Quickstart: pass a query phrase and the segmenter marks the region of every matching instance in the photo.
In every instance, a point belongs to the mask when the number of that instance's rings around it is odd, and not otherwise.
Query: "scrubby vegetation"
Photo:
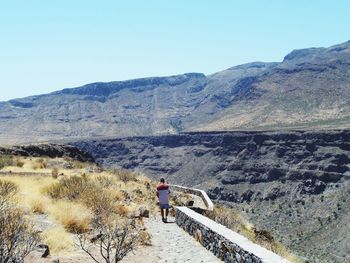
[[[14,183],[4,180],[0,180],[0,262],[22,262],[25,257],[35,248],[39,240],[38,234],[30,223],[26,218],[24,212],[14,203],[12,199],[19,189]]]
[[[49,227],[44,227],[36,237],[49,246],[51,254],[56,255],[71,253],[76,253],[78,244],[89,255],[102,262],[118,262],[131,250],[137,245],[150,245],[150,235],[144,230],[143,221],[138,218],[140,206],[144,207],[153,212],[156,208],[156,197],[153,183],[149,179],[131,172],[115,170],[111,171],[105,171],[93,164],[82,163],[66,158],[57,159],[24,157],[10,157],[2,158],[3,168],[7,175],[0,176],[0,196],[11,196],[18,203],[29,213],[27,218],[45,218],[49,223]],[[78,236],[81,242],[74,241]],[[30,229],[29,224],[25,223],[26,228]],[[20,210],[14,210],[18,216]],[[24,256],[28,254],[30,249]]]
[[[0,169],[2,169],[7,166],[10,166],[14,164],[14,161],[12,156],[3,155],[1,156],[0,157]]]

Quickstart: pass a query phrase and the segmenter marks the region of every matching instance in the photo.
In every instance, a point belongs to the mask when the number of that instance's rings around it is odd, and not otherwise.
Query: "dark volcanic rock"
[[[69,157],[79,161],[86,162],[94,162],[93,157],[88,153],[76,147],[68,145],[48,144],[34,144],[32,145],[15,146],[7,148],[0,146],[0,154],[27,156],[39,157],[44,156],[52,158],[59,157]]]
[[[319,194],[330,184],[346,181],[349,169],[350,151],[344,149],[343,145],[350,142],[349,130],[339,131],[309,132],[298,131],[281,133],[273,132],[238,132],[188,133],[176,135],[126,138],[75,142],[71,144],[88,152],[100,163],[107,166],[118,167],[140,171],[153,178],[166,177],[169,182],[193,186],[198,186],[208,189],[214,198],[234,202],[250,201],[258,196],[258,192],[265,191],[265,194],[259,197],[265,200],[272,200],[289,193],[288,184],[294,187],[296,192],[303,194]],[[265,184],[277,185],[274,188],[264,189]],[[286,187],[279,187],[282,182]]]

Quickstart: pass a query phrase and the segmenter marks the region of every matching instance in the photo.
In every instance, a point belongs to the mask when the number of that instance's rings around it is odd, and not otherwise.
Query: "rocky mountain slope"
[[[181,131],[249,129],[317,128],[348,127],[350,117],[350,41],[330,48],[316,48],[296,50],[287,55],[281,63],[264,63],[258,62],[237,66],[209,76],[198,73],[192,73],[168,77],[157,77],[105,83],[94,83],[71,89],[66,89],[49,94],[17,99],[0,103],[0,143],[28,142],[67,138],[86,138],[100,136],[133,136],[177,133]]]
[[[232,206],[241,211],[260,228],[268,229],[284,243],[302,256],[313,262],[346,262],[350,260],[350,238],[348,234],[350,229],[350,193],[350,133],[347,129],[319,132],[305,131],[283,132],[200,132],[176,135],[124,138],[75,142],[73,145],[90,153],[99,162],[105,165],[140,171],[153,178],[166,177],[169,182],[207,189],[212,198]]]

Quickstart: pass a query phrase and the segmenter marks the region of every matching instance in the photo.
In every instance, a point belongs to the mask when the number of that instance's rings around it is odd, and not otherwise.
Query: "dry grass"
[[[47,210],[46,208],[46,204],[41,200],[35,200],[34,202],[33,200],[31,207],[31,211],[35,214],[45,214]]]
[[[74,163],[73,168],[67,166],[67,161],[62,159],[32,158],[18,157],[14,163],[5,167],[2,171],[9,171],[8,175],[1,177],[17,186],[16,202],[28,212],[34,214],[46,214],[55,227],[45,230],[42,234],[43,242],[49,244],[52,255],[59,255],[73,253],[73,233],[80,233],[91,230],[98,222],[121,222],[136,215],[140,207],[145,207],[151,211],[156,211],[156,197],[155,186],[148,178],[125,171],[111,171],[98,171],[98,174],[90,173],[85,164]],[[141,234],[140,245],[150,245],[150,236],[144,230]],[[63,173],[66,175],[55,178],[57,173]],[[24,173],[23,176],[13,174],[15,173]],[[76,169],[76,167],[85,167],[82,169]]]
[[[137,174],[129,171],[123,170],[119,170],[115,169],[111,171],[112,174],[116,176],[117,179],[125,183],[129,182],[133,182],[136,181],[137,177]]]
[[[86,207],[81,204],[67,201],[63,200],[59,200],[61,201],[53,202],[49,209],[49,213],[54,220],[64,227],[64,229],[71,233],[81,233],[87,231],[89,227],[92,217],[90,210]]]
[[[140,239],[140,241],[139,241],[142,246],[150,246],[152,245],[151,240],[152,236],[146,231],[142,231],[139,233]]]
[[[41,235],[43,242],[49,246],[50,250],[50,254],[55,256],[64,253],[66,254],[71,253],[74,251],[74,247],[73,236],[65,231],[65,229],[61,226],[57,226],[59,227],[52,228],[43,232]]]

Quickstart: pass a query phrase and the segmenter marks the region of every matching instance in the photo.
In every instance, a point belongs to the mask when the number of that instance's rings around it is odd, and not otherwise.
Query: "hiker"
[[[161,177],[160,182],[157,187],[157,196],[159,199],[159,204],[161,211],[162,220],[165,224],[167,222],[167,218],[169,213],[169,194],[170,192],[169,187],[170,186],[165,183],[165,179]],[[164,209],[165,211],[165,216],[164,213]]]

